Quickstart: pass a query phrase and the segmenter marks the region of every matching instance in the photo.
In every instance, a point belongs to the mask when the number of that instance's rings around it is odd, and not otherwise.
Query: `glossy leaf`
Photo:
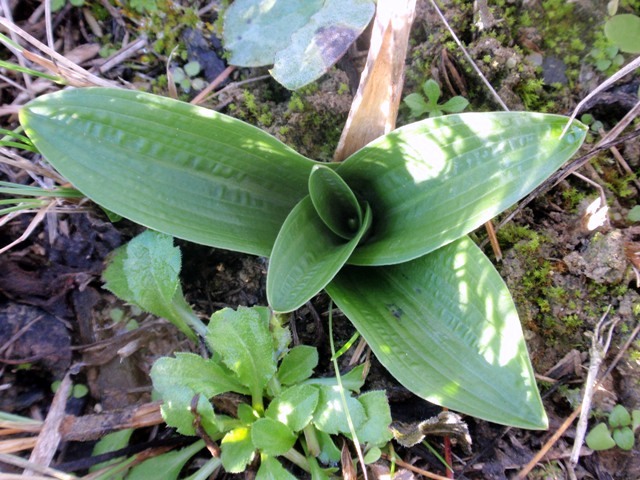
[[[353,238],[362,225],[363,217],[361,208],[356,197],[349,187],[335,171],[329,167],[317,165],[312,169],[309,179],[309,194],[314,207],[319,217],[332,232],[341,237],[348,240]]]
[[[63,91],[39,97],[23,108],[20,114],[21,123],[38,149],[56,169],[84,194],[105,208],[155,230],[198,243],[257,255],[268,256],[281,226],[290,211],[307,193],[308,176],[315,162],[305,158],[265,132],[243,122],[210,110],[167,98],[129,90],[102,88],[84,88]]]
[[[547,421],[537,388],[516,309],[506,286],[488,259],[470,239],[465,237],[416,260],[382,268],[346,267],[327,287],[328,293],[363,336],[379,360],[399,382],[416,394],[434,403],[493,422],[534,429],[546,428]]]
[[[274,246],[267,276],[267,296],[269,303],[274,310],[280,312],[292,311],[301,306],[324,288],[346,262],[371,224],[371,210],[367,207],[364,220],[358,232],[351,240],[347,241],[331,232],[317,214],[310,197],[306,197],[293,210],[284,223]]]
[[[371,235],[353,254],[348,263],[360,265],[379,265],[400,263],[421,256],[470,232],[510,206],[530,192],[573,155],[584,139],[586,127],[576,121],[564,137],[560,139],[567,117],[520,112],[500,112],[496,113],[468,113],[428,119],[398,129],[371,143],[350,157],[338,167],[337,171],[361,200],[368,200],[373,212]]]

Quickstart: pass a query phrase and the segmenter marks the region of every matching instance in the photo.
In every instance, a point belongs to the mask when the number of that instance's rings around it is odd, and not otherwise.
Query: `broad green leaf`
[[[614,429],[613,432],[613,438],[617,446],[622,449],[628,451],[632,450],[635,442],[634,434],[630,427],[623,427],[622,428]]]
[[[359,246],[349,260],[349,264],[366,265],[394,264],[417,258],[470,232],[510,206],[531,191],[573,155],[582,143],[586,133],[586,127],[575,121],[561,139],[561,133],[569,119],[561,116],[521,112],[501,112],[497,113],[467,113],[427,119],[398,129],[374,141],[348,158],[336,170],[361,200],[368,200],[373,212],[372,234],[363,245]]]
[[[289,427],[292,431],[297,432],[302,430],[311,420],[318,403],[319,394],[318,388],[305,384],[291,387],[284,391],[271,402],[265,413],[266,417],[279,421]]]
[[[237,415],[238,419],[244,423],[245,425],[249,425],[256,421],[259,417],[259,415],[251,406],[246,403],[240,403],[237,407]]]
[[[371,224],[371,210],[367,204],[365,216],[359,230],[351,240],[347,241],[331,232],[317,214],[310,197],[306,197],[293,210],[284,223],[273,248],[267,278],[267,297],[270,305],[276,312],[286,312],[295,310],[321,291],[347,261]]]
[[[227,308],[214,313],[209,324],[209,332],[206,339],[214,352],[220,355],[225,365],[236,374],[238,381],[248,388],[254,399],[262,396],[262,391],[276,371],[276,364],[272,337],[269,330],[270,313],[266,307],[257,307],[251,308],[239,307],[237,311]]]
[[[34,144],[53,166],[84,194],[105,208],[155,230],[198,243],[268,257],[281,225],[289,212],[307,193],[308,176],[315,162],[303,157],[268,134],[243,122],[204,108],[146,93],[110,88],[72,89],[41,96],[24,107],[20,114],[21,123]]]
[[[606,450],[614,447],[616,443],[612,437],[607,425],[603,423],[599,423],[589,432],[585,439],[587,446],[593,450]]]
[[[129,287],[126,272],[125,274],[124,263],[127,258],[127,245],[124,245],[114,250],[110,255],[108,264],[102,275],[102,279],[104,283],[104,287],[123,300],[130,303],[135,303],[135,296]]]
[[[288,89],[296,90],[313,81],[330,69],[347,51],[350,46],[360,35],[369,23],[375,11],[375,3],[371,0],[325,0],[316,14],[312,16],[304,26],[293,33],[285,49],[276,53],[273,70],[270,72],[274,78]],[[288,3],[301,3],[295,0]]]
[[[264,455],[261,458],[261,463],[255,478],[255,480],[295,480],[295,477],[286,470],[278,460],[270,456]]]
[[[640,17],[633,14],[621,14],[614,16],[607,20],[604,26],[604,32],[608,39],[617,46],[622,51],[628,53],[640,53]]]
[[[286,353],[280,364],[277,374],[279,382],[284,385],[292,385],[304,381],[310,377],[318,363],[318,352],[316,348],[306,345],[299,345],[294,347]]]
[[[320,393],[317,410],[314,414],[313,423],[320,430],[329,434],[349,433],[349,428],[340,393],[339,386],[318,386]],[[346,401],[350,416],[356,431],[363,424],[366,419],[365,410],[360,402],[345,391]]]
[[[423,83],[423,90],[426,97],[429,101],[429,104],[434,107],[438,104],[438,101],[441,95],[441,90],[437,82],[432,79],[430,79]]]
[[[195,354],[182,352],[175,354],[175,358],[163,357],[155,362],[150,373],[155,389],[162,394],[166,390],[173,388],[177,383],[194,391],[201,394],[206,398],[210,398],[221,393],[232,392],[243,394],[249,393],[248,389],[240,383],[231,372],[211,359],[205,359]]]
[[[379,391],[370,391],[358,397],[358,401],[363,405],[365,411],[366,419],[364,423],[356,430],[356,434],[360,443],[365,444],[369,444],[381,447],[394,437],[389,427],[392,421],[390,409],[388,401],[385,392]]]
[[[197,453],[205,447],[204,440],[199,440],[193,444],[180,450],[169,452],[146,460],[132,469],[127,476],[127,480],[147,480],[152,478],[155,480],[176,480],[185,464]]]
[[[261,418],[254,423],[251,427],[251,437],[254,447],[258,449],[266,454],[275,456],[284,454],[292,448],[297,439],[297,435],[295,435],[287,425],[271,418]]]
[[[252,460],[255,452],[255,448],[251,439],[251,429],[247,427],[240,427],[232,430],[224,436],[220,444],[221,452],[221,458],[224,469],[230,473],[239,473],[244,471],[246,467]]]
[[[537,429],[546,428],[547,420],[538,392],[516,309],[506,286],[489,260],[469,238],[463,238],[411,262],[379,268],[348,267],[342,270],[327,287],[328,293],[363,336],[379,360],[397,380],[414,393],[434,403],[490,421],[525,428]]]
[[[325,166],[318,165],[313,168],[309,178],[309,194],[314,207],[319,217],[330,230],[337,235],[348,240],[354,238],[361,226],[363,221],[361,208],[355,195],[344,181],[333,169]]]
[[[97,456],[119,450],[126,447],[129,443],[130,438],[134,430],[130,428],[117,431],[104,435],[95,445],[92,452],[92,456]],[[89,472],[93,472],[104,469],[109,466],[117,463],[125,457],[123,456],[102,462],[89,468]],[[125,477],[125,472],[123,471],[114,474],[111,480],[120,480]]]
[[[229,64],[248,67],[269,65],[274,63],[276,53],[290,45],[292,33],[304,26],[309,20],[322,6],[323,0],[306,0],[302,2],[292,2],[288,0],[236,0],[228,8],[225,13],[223,35],[225,49],[230,52]]]

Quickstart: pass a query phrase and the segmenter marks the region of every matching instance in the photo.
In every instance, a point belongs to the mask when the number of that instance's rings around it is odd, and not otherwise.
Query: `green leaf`
[[[438,101],[441,95],[441,91],[439,86],[437,82],[432,79],[428,79],[423,85],[423,90],[426,97],[429,101],[429,104],[434,107],[438,104]]]
[[[185,464],[197,453],[205,447],[204,441],[200,440],[193,444],[180,450],[169,452],[146,460],[132,469],[127,476],[127,480],[147,480],[151,478],[155,480],[176,480]]]
[[[373,212],[372,234],[365,243],[359,246],[349,260],[350,265],[379,265],[399,263],[421,256],[470,232],[510,206],[531,191],[573,155],[582,143],[586,133],[586,127],[576,121],[561,139],[561,133],[569,119],[561,116],[521,112],[500,112],[496,113],[466,113],[428,119],[400,128],[374,141],[348,158],[336,170],[361,200],[368,200]]]
[[[413,93],[406,96],[403,101],[409,108],[411,117],[415,118],[421,116],[429,111],[430,107],[425,101],[422,95],[418,93]]]
[[[617,404],[612,410],[609,415],[608,420],[609,425],[611,428],[624,427],[631,425],[631,416],[628,411],[623,405]]]
[[[378,268],[347,267],[327,287],[327,292],[363,336],[379,360],[397,380],[414,393],[434,403],[490,421],[524,428],[541,429],[547,427],[547,421],[537,388],[516,309],[506,286],[489,260],[469,238],[463,238],[416,260],[402,264]]]
[[[225,365],[236,374],[237,380],[248,388],[254,400],[262,397],[262,392],[270,379],[276,373],[276,364],[272,337],[269,329],[270,313],[266,307],[255,307],[251,308],[239,307],[237,311],[227,308],[214,313],[209,324],[209,332],[206,339],[214,352],[220,355]]]
[[[325,464],[334,464],[340,461],[341,457],[340,449],[338,449],[333,440],[329,434],[322,431],[317,431],[317,435],[319,444],[320,444],[321,452],[318,457],[321,462]]]
[[[310,377],[318,363],[318,352],[316,348],[306,345],[298,345],[289,350],[281,361],[277,374],[279,382],[283,385],[292,385],[304,381]]]
[[[610,432],[605,423],[599,423],[589,432],[585,439],[587,446],[593,450],[599,451],[600,450],[606,450],[614,447],[616,443],[612,437]]]
[[[318,215],[327,227],[335,234],[347,240],[352,239],[360,229],[363,219],[361,208],[356,197],[349,187],[335,171],[329,167],[318,165],[313,168],[309,178],[309,191],[311,200]]]
[[[206,399],[222,393],[233,392],[244,394],[250,393],[231,372],[211,359],[205,359],[198,355],[190,353],[180,352],[175,354],[175,358],[163,357],[155,362],[150,373],[154,387],[161,394],[167,390],[172,389],[177,384],[191,389],[195,392],[202,394]]]
[[[450,113],[458,113],[463,111],[469,104],[468,100],[463,97],[459,96],[455,96],[450,99],[446,102],[440,106],[441,110]]]
[[[367,204],[364,220],[358,231],[351,240],[346,241],[329,230],[317,214],[310,197],[306,197],[293,210],[284,223],[274,246],[267,276],[267,297],[270,305],[276,312],[286,312],[294,310],[302,305],[323,289],[346,262],[368,229],[371,224],[371,211]]]
[[[251,439],[251,429],[247,427],[239,427],[232,430],[224,436],[220,444],[221,454],[221,458],[224,469],[229,473],[239,473],[244,471],[246,467],[251,461],[256,451]]]
[[[192,389],[181,385],[176,381],[175,386],[164,389],[161,394],[163,402],[161,409],[162,417],[168,425],[174,428],[180,433],[184,435],[196,435],[194,424],[195,416],[191,409],[194,397],[198,394],[197,412],[199,416],[202,428],[211,436],[222,433],[221,427],[219,426],[212,406],[208,399],[204,395],[200,395]]]
[[[630,222],[640,222],[640,205],[636,205],[628,212],[627,217]]]
[[[261,463],[255,478],[257,480],[295,480],[295,477],[286,470],[277,459],[269,456],[263,455],[261,459]]]
[[[92,456],[95,456],[116,451],[126,447],[129,443],[129,441],[134,429],[122,429],[124,430],[117,431],[104,435],[95,445],[92,452]],[[108,466],[115,464],[125,456],[124,454],[123,457],[116,458],[94,465],[88,469],[91,473],[105,468]],[[121,472],[112,476],[112,480],[120,480],[124,478],[125,472]]]
[[[320,394],[317,409],[314,415],[313,424],[320,430],[330,434],[349,433],[349,429],[338,386],[325,386],[323,385],[319,387]],[[363,424],[366,419],[366,415],[363,405],[345,391],[347,403],[347,407],[356,431]]]
[[[295,435],[287,425],[271,418],[260,418],[251,426],[251,437],[254,447],[258,449],[266,454],[275,456],[284,454],[292,448],[297,439],[297,435]]]
[[[167,98],[140,92],[106,88],[84,88],[66,90],[37,98],[21,109],[20,120],[28,135],[47,160],[81,192],[105,208],[155,230],[198,243],[268,257],[281,225],[290,211],[307,193],[308,175],[316,163],[300,155],[270,135],[245,123],[210,110]]]
[[[622,51],[628,53],[640,53],[640,17],[633,14],[620,14],[612,17],[605,23],[604,30],[606,37]]]
[[[632,428],[634,432],[640,427],[640,410],[633,410],[632,415]]]
[[[356,430],[356,434],[360,443],[373,445],[379,447],[383,446],[390,441],[393,435],[389,427],[392,421],[389,404],[386,395],[384,391],[370,391],[358,397],[358,401],[363,405],[366,417],[365,422]]]
[[[613,430],[613,438],[617,446],[622,449],[629,451],[633,449],[635,441],[634,432],[628,427],[624,427],[622,428],[618,428]]]
[[[274,78],[288,89],[296,90],[314,81],[330,69],[347,51],[350,46],[360,35],[368,25],[375,11],[375,3],[371,0],[325,0],[320,8],[303,27],[294,32],[284,49],[275,54],[274,68],[270,72]]]
[[[265,413],[266,417],[279,421],[289,427],[292,431],[297,432],[302,430],[311,420],[318,403],[319,394],[318,388],[310,385],[296,385],[285,390],[271,402]]]
[[[363,385],[365,380],[365,375],[364,373],[365,365],[361,364],[353,368],[341,377],[343,387],[347,390],[357,393],[359,392]],[[316,385],[321,385],[333,387],[338,386],[336,377],[323,377],[321,378],[312,378],[306,381],[305,384]]]

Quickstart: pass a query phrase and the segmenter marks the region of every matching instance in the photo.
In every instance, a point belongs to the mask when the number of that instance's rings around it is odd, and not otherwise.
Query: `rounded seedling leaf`
[[[617,404],[612,410],[609,416],[608,421],[610,428],[627,427],[631,424],[631,417],[628,411],[623,405]]]
[[[437,82],[432,79],[428,79],[423,85],[423,90],[430,104],[433,106],[437,105],[439,99],[441,94],[440,88]]]
[[[616,443],[612,437],[610,431],[605,423],[598,423],[589,433],[586,438],[586,442],[587,446],[593,450],[606,450],[614,447]]]
[[[262,452],[268,455],[272,455],[276,456],[285,454],[292,448],[298,438],[287,425],[271,418],[261,418],[254,423],[251,428],[251,437],[253,445]]]
[[[619,47],[621,51],[628,53],[640,53],[640,17],[633,14],[620,14],[612,17],[605,23],[604,30],[605,34],[609,40]]]
[[[277,374],[278,379],[282,385],[292,385],[304,381],[310,377],[318,363],[318,352],[316,348],[306,345],[298,345],[289,350],[281,361]]]
[[[622,449],[628,451],[632,450],[635,442],[634,432],[628,427],[624,427],[622,428],[617,428],[613,430],[613,438],[617,446]]]
[[[640,222],[640,205],[636,205],[628,212],[627,217],[630,222]]]
[[[468,100],[463,97],[459,96],[455,96],[450,99],[440,106],[440,109],[448,113],[459,113],[463,111],[469,104]]]
[[[415,118],[421,116],[429,111],[429,105],[425,101],[422,95],[418,93],[413,93],[406,96],[403,101],[409,108],[411,117]]]

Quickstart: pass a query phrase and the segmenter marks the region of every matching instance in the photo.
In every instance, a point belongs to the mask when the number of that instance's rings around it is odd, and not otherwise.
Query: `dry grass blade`
[[[115,86],[115,84],[94,75],[58,53],[41,42],[17,26],[6,18],[0,16],[0,26],[4,27],[7,31],[15,33],[41,52],[49,56],[53,60],[49,60],[37,54],[30,52],[24,48],[17,52],[27,59],[60,76],[71,85],[76,86],[89,86],[93,85],[98,86],[111,87]]]
[[[46,206],[40,209],[31,221],[20,237],[4,247],[0,248],[0,254],[2,254],[19,244],[26,240],[45,217],[48,211],[52,208],[55,203],[51,202]],[[9,219],[13,218],[10,214],[5,218]]]
[[[54,469],[49,467],[44,467],[17,456],[1,453],[0,454],[0,463],[3,463],[30,470],[44,475],[36,475],[33,473],[18,475],[11,476],[7,474],[0,474],[0,478],[3,480],[10,478],[14,478],[22,480],[28,479],[32,480],[37,479],[45,479],[50,480],[54,479],[63,480],[76,480],[77,477]]]

